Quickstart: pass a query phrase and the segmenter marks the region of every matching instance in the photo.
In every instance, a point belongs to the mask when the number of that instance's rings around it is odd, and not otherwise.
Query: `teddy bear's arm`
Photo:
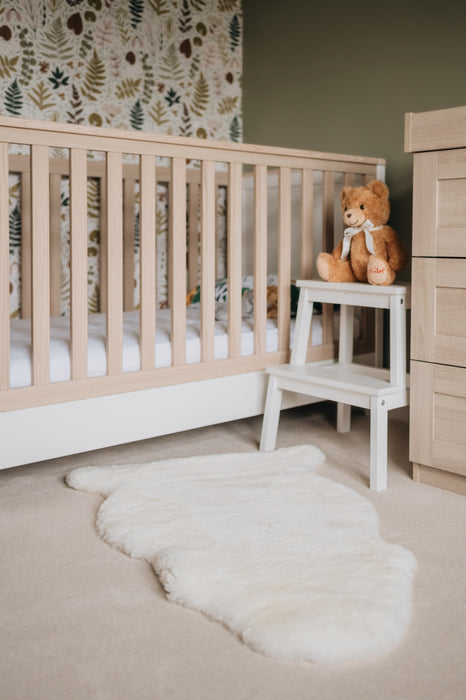
[[[390,265],[393,270],[396,271],[402,270],[408,264],[408,253],[401,239],[395,231],[389,227],[386,227],[385,236],[385,240],[387,248],[387,258]]]

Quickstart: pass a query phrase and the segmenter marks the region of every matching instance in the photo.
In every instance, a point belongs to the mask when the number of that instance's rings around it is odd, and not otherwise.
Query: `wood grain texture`
[[[21,318],[31,318],[32,310],[32,239],[31,216],[31,186],[30,159],[28,158],[29,166],[27,172],[21,173],[20,182],[21,180],[21,273]]]
[[[209,159],[221,162],[240,162],[254,164],[266,163],[271,166],[309,167],[309,161],[316,160],[328,169],[345,170],[341,165],[347,163],[348,169],[357,172],[373,171],[375,175],[377,165],[384,163],[384,159],[277,147],[273,147],[233,142],[224,142],[167,135],[103,128],[28,119],[23,119],[1,116],[0,121],[4,141],[15,143],[47,144],[52,147],[83,147],[91,150],[138,154],[149,153],[153,155],[182,157],[196,160]]]
[[[415,292],[413,296],[412,340],[412,359],[464,366],[466,355],[466,259],[420,258],[414,258],[413,263],[413,285]]]
[[[188,289],[192,291],[199,283],[199,270],[200,248],[200,213],[199,209],[200,203],[200,185],[196,182],[192,182],[188,184]]]
[[[172,158],[172,179],[170,184],[169,237],[169,295],[172,317],[171,339],[172,343],[172,365],[177,366],[185,365],[186,309],[186,167],[185,158]]]
[[[48,384],[49,380],[50,331],[50,254],[49,231],[49,188],[48,165],[48,148],[43,145],[34,145],[31,149],[31,210],[32,232],[32,383],[38,385]]]
[[[215,311],[215,283],[216,255],[215,237],[216,229],[215,222],[216,208],[215,185],[215,163],[211,161],[203,161],[201,165],[201,361],[212,361],[214,357]]]
[[[410,433],[410,458],[415,462],[413,477],[420,481],[466,494],[466,446],[464,435],[466,420],[466,233],[465,217],[466,175],[466,106],[453,109],[406,115],[405,149],[414,153],[413,248],[413,286]]]
[[[466,143],[466,107],[462,106],[453,108],[416,113],[408,113],[405,117],[405,152],[432,151],[463,147]]]
[[[0,391],[10,387],[10,322],[9,299],[10,295],[9,284],[9,221],[8,212],[9,196],[8,149],[8,144],[0,143],[0,326],[1,330],[0,335]]]
[[[87,287],[87,165],[86,150],[71,149],[70,158],[70,259],[71,285],[71,320],[70,331],[71,379],[80,379],[87,376],[88,344],[88,315],[87,308],[88,304]]]
[[[415,464],[413,467],[413,479],[420,483],[443,489],[466,496],[466,477],[464,476],[448,472],[421,464]]]
[[[322,251],[331,252],[335,244],[334,219],[335,183],[334,173],[330,172],[324,172],[323,179],[322,213],[323,219],[322,225],[323,237],[323,242]],[[325,303],[323,307],[322,319],[323,329],[322,331],[324,344],[333,342],[333,306]]]
[[[314,181],[313,183],[314,174],[312,170],[302,170],[301,193],[301,253],[300,274],[302,279],[309,279],[312,277],[313,265],[313,220],[314,198]]]
[[[107,229],[107,258],[106,262],[107,278],[107,342],[106,346],[107,358],[107,374],[116,375],[122,372],[123,305],[123,248],[122,157],[121,153],[107,153],[107,160],[106,176],[107,192],[106,209]]]
[[[141,156],[140,163],[140,359],[140,366],[142,370],[149,370],[154,368],[155,362],[156,304],[156,178],[155,159],[151,156]]]
[[[49,188],[50,205],[49,203],[50,227],[50,312],[52,316],[59,316],[61,313],[61,283],[62,279],[61,268],[61,182],[61,175],[50,173]]]
[[[241,356],[241,334],[242,312],[241,290],[242,268],[242,230],[241,226],[242,216],[242,169],[240,164],[232,162],[229,166],[228,204],[228,240],[227,247],[228,283],[228,322],[229,358],[235,358]]]
[[[232,359],[215,360],[211,362],[197,363],[180,366],[165,367],[147,371],[131,372],[82,379],[71,381],[55,382],[40,386],[32,386],[10,389],[0,392],[0,412],[64,402],[82,400],[95,397],[142,390],[156,387],[189,382],[263,370],[270,364],[280,364],[288,360],[290,353],[271,352],[260,355],[253,355]],[[328,348],[315,347],[315,361],[323,359],[323,355],[328,355]]]
[[[412,252],[413,256],[435,256],[435,229],[437,218],[437,153],[423,153],[415,157],[413,168],[413,228],[416,233],[413,237],[413,245]]]
[[[436,260],[432,258],[413,258],[412,265],[412,284],[413,290],[411,324],[411,358],[417,360],[432,361],[434,354],[435,316],[433,289],[433,281],[435,277]]]
[[[135,278],[134,261],[135,233],[135,182],[125,178],[123,181],[123,306],[124,310],[130,310],[134,309],[134,282]]]
[[[267,169],[265,165],[256,165],[255,170],[254,193],[254,347],[256,355],[265,352],[266,342],[267,285]]]
[[[278,346],[279,351],[287,351],[290,346],[290,292],[291,270],[291,168],[280,168],[279,175],[279,196],[278,203],[279,207],[278,222],[278,308],[277,312]]]

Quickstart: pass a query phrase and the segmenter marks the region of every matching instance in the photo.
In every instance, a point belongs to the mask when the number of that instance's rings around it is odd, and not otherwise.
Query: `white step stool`
[[[352,405],[370,410],[370,488],[378,491],[387,488],[387,411],[407,404],[406,347],[406,308],[410,308],[410,285],[405,283],[386,286],[375,286],[364,283],[332,283],[310,280],[299,280],[300,293],[293,346],[290,363],[267,368],[269,380],[260,445],[260,451],[271,451],[275,448],[281,405],[282,391],[291,391],[326,400],[338,401],[337,420],[337,431],[344,432],[350,431],[350,413]],[[353,320],[354,306],[390,309],[390,370],[353,363]],[[332,360],[310,363],[305,362],[310,333],[314,301],[341,305],[338,361]]]

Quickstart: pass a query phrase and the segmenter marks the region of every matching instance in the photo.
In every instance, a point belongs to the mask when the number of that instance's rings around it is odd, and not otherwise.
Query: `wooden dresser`
[[[411,347],[410,436],[410,458],[413,463],[413,479],[466,495],[466,107],[405,115],[405,151],[414,153]]]

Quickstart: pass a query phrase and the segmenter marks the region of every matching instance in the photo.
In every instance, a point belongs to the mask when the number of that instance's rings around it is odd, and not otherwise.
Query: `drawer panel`
[[[429,256],[450,257],[453,251],[456,257],[466,257],[466,149],[457,149],[439,152],[417,153],[414,158],[414,173],[413,192],[414,198],[413,221],[413,256]]]
[[[465,321],[466,307],[466,289],[460,289],[452,287],[437,287],[436,294],[436,310],[437,314],[436,321],[436,333],[440,335],[455,337],[466,337],[466,325]]]
[[[447,367],[423,362],[411,361],[410,415],[410,457],[411,461],[466,476],[466,368]]]
[[[466,259],[444,259],[421,258],[413,259],[412,272],[411,359],[464,367],[466,360]]]
[[[466,417],[466,398],[434,393],[434,431],[433,436],[435,441],[453,444],[466,449],[466,431],[465,427]]]

